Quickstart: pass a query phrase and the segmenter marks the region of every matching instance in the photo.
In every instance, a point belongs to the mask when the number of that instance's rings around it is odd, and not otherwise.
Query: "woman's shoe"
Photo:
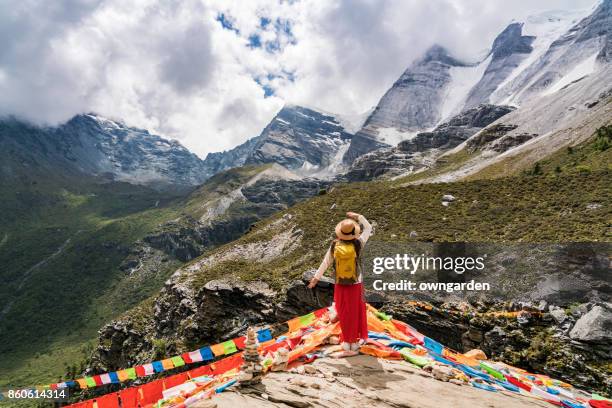
[[[361,346],[359,342],[355,342],[350,344],[351,350],[352,351],[359,351]]]
[[[343,350],[346,351],[350,351],[351,349],[351,344],[347,342],[342,342],[341,345]]]

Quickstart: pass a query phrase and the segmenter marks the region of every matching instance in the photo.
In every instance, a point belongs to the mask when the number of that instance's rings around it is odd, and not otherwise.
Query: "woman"
[[[373,228],[364,216],[353,212],[348,212],[346,219],[337,224],[335,230],[336,238],[332,243],[315,275],[309,283],[308,288],[314,288],[326,270],[333,264],[335,272],[334,304],[339,318],[342,333],[342,348],[346,351],[356,352],[360,346],[360,341],[366,340],[368,336],[366,310],[360,261],[359,256],[371,234]],[[362,233],[360,224],[364,226]]]

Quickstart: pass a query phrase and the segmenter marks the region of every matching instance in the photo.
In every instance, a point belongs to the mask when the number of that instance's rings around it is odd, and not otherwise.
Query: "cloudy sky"
[[[228,149],[257,134],[286,102],[300,104],[349,115],[365,112],[372,107],[407,66],[434,42],[445,46],[459,57],[469,60],[477,60],[507,23],[545,10],[590,8],[596,0],[433,0],[216,0],[157,1],[89,0],[15,0],[0,2],[0,115],[14,115],[41,124],[58,124],[81,112],[96,112],[180,141],[203,158],[208,152]]]

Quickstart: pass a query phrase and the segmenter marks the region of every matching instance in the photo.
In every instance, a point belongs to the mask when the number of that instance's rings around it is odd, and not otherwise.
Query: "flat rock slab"
[[[422,370],[415,368],[404,362],[383,360],[364,355],[340,359],[319,359],[312,364],[317,370],[317,374],[312,375],[289,372],[276,372],[267,374],[259,387],[240,391],[228,391],[214,397],[212,401],[219,408],[253,407],[293,407],[297,408],[320,407],[375,407],[436,408],[445,407],[464,408],[485,407],[490,408],[551,407],[548,403],[509,392],[505,393],[479,390],[468,385],[459,385],[435,380]]]

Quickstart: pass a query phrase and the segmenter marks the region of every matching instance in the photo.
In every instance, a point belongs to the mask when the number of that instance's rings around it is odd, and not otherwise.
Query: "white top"
[[[358,222],[363,226],[363,230],[358,239],[361,243],[361,249],[363,249],[365,245],[372,233],[372,226],[368,221],[363,215],[359,215]],[[331,245],[325,255],[323,260],[314,276],[319,281],[323,275],[328,268],[333,264],[334,260],[333,255],[331,252]],[[359,284],[362,280],[361,273],[357,280]]]

